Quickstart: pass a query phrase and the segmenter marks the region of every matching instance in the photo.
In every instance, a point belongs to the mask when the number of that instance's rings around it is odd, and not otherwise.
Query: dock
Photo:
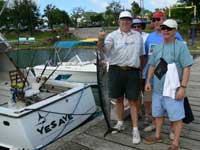
[[[152,132],[143,132],[143,121],[139,119],[139,128],[142,140],[140,144],[134,145],[132,142],[132,129],[131,124],[130,117],[127,117],[125,121],[125,127],[126,129],[122,132],[114,134],[108,134],[105,138],[104,135],[107,129],[103,116],[101,115],[71,132],[65,136],[64,136],[55,142],[46,147],[45,150],[166,150],[170,146],[169,131],[170,127],[170,123],[166,118],[162,131],[163,143],[158,143],[151,145],[144,144],[143,140],[146,136],[155,134]],[[187,89],[186,94],[189,98],[189,100],[195,119],[192,123],[185,125],[181,135],[180,144],[180,150],[198,150],[200,147],[200,66],[200,58],[196,58],[191,70],[190,78]],[[117,122],[111,120],[111,124],[113,125]]]

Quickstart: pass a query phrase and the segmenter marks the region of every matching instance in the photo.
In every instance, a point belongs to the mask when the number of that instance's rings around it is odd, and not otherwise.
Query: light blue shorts
[[[162,96],[164,95],[154,92],[153,91],[152,102],[152,113],[153,117],[161,117],[168,116],[170,121],[175,121],[182,120],[185,116],[184,105],[183,100],[177,100],[173,99],[170,97]]]

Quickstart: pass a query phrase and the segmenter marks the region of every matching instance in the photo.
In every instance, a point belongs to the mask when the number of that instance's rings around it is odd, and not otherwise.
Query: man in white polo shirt
[[[137,144],[141,141],[139,132],[138,127],[138,117],[136,105],[136,102],[138,98],[140,90],[140,58],[143,54],[143,40],[139,32],[131,30],[132,20],[132,16],[130,12],[126,11],[122,11],[119,16],[119,29],[112,32],[107,35],[104,41],[104,46],[102,40],[105,36],[105,32],[100,32],[98,38],[98,47],[103,47],[103,51],[104,51],[108,59],[109,65],[109,94],[110,98],[116,99],[116,114],[118,121],[114,128],[119,130],[124,130],[123,118],[124,112],[124,102],[123,104],[124,97],[128,99],[129,105],[131,109],[131,114],[133,130],[133,144]]]

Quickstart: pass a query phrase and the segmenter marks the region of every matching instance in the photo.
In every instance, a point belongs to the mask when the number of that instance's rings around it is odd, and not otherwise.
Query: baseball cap
[[[153,14],[152,18],[160,18],[165,16],[164,12],[160,11],[158,11],[154,13]]]
[[[132,16],[130,12],[128,11],[122,11],[119,16],[119,19],[124,18],[131,18],[132,20]]]
[[[173,19],[168,19],[164,21],[161,25],[162,26],[166,26],[170,28],[174,28],[177,29],[178,27],[178,26],[177,22]]]
[[[139,24],[144,23],[139,19],[133,19],[132,23],[135,24]]]

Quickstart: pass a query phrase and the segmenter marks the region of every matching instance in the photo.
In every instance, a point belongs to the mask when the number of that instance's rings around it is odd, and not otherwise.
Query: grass
[[[59,40],[76,40],[77,38],[72,36],[68,34],[65,34],[61,32],[35,32],[30,34],[29,32],[22,32],[18,34],[19,33],[12,31],[14,32],[5,32],[3,33],[7,40],[11,41],[15,41],[16,42],[12,42],[11,45],[14,49],[37,49],[48,48],[52,48],[54,43]],[[25,43],[27,44],[20,43],[17,41],[19,38],[20,37],[34,37],[35,39],[35,41],[33,42]],[[59,38],[56,37],[59,36]]]

